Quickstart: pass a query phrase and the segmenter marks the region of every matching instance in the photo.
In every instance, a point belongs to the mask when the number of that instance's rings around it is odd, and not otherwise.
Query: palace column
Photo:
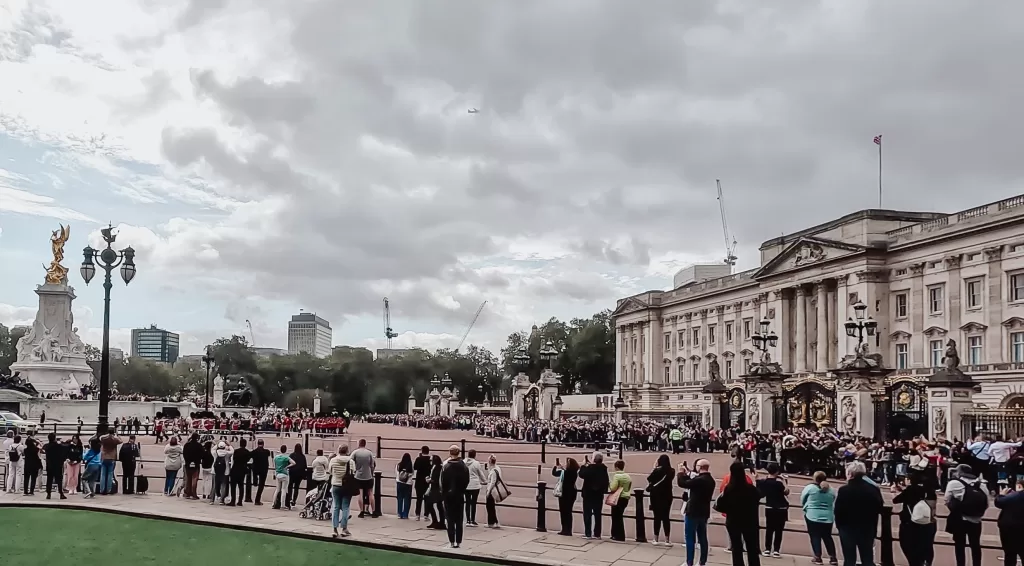
[[[796,345],[796,358],[793,370],[797,373],[803,373],[807,371],[807,329],[806,324],[807,316],[807,296],[806,289],[802,286],[798,286],[795,291],[796,309],[796,333],[795,337]]]
[[[834,365],[838,366],[844,359],[848,355],[849,351],[845,329],[845,323],[848,317],[849,297],[847,282],[848,284],[849,274],[844,274],[836,277],[836,300],[835,311],[836,315],[831,322],[833,331],[836,338],[836,356]]]
[[[625,362],[627,354],[627,348],[625,334],[625,327],[622,325],[617,325],[616,330],[616,382],[620,388],[626,384],[628,377],[628,369],[626,369],[627,364]]]
[[[828,310],[827,303],[827,289],[824,281],[815,282],[816,302],[816,366],[815,371],[823,373],[828,371],[828,357],[829,343],[827,315]]]

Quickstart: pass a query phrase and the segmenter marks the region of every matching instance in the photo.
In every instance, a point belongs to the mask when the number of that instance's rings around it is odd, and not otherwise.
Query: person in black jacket
[[[255,505],[262,505],[261,499],[266,482],[270,465],[271,453],[265,448],[263,440],[258,440],[256,448],[251,451],[250,455],[252,470],[252,480],[256,486],[256,490],[254,502]]]
[[[138,460],[141,458],[141,448],[134,435],[130,435],[127,443],[122,443],[119,449],[118,460],[121,462],[122,474],[123,493],[127,495],[134,494],[135,490],[135,475]]]
[[[653,516],[654,540],[652,544],[657,546],[661,544],[660,537],[661,531],[664,531],[665,544],[670,546],[670,518],[673,499],[673,480],[675,476],[675,472],[672,467],[668,454],[660,454],[656,465],[647,478],[647,491],[650,498],[650,506]]]
[[[429,480],[432,467],[429,446],[422,446],[420,455],[415,460],[413,465],[414,475],[414,481],[413,486],[416,499],[416,507],[415,512],[417,521],[422,520],[423,514],[423,507],[424,497],[429,486]],[[430,504],[428,500],[428,512]]]
[[[242,506],[242,502],[244,495],[244,488],[246,477],[249,472],[249,463],[252,457],[250,451],[246,448],[247,444],[247,440],[243,438],[239,440],[239,447],[233,451],[229,480],[231,500],[228,506]]]
[[[566,536],[573,536],[573,508],[578,495],[577,481],[579,476],[580,466],[574,458],[568,458],[564,469],[557,460],[552,472],[553,477],[559,478],[561,493],[558,498],[561,527],[559,535]]]
[[[1004,552],[1005,566],[1016,566],[1019,558],[1024,565],[1024,540],[1021,539],[1024,532],[1024,481],[1018,480],[1015,487],[1015,491],[1011,491],[1009,487],[1003,488],[994,500],[994,506],[1000,510],[997,520],[1000,541]]]
[[[757,488],[747,481],[746,470],[742,462],[736,461],[731,464],[729,472],[731,478],[717,501],[716,510],[726,515],[726,527],[731,541],[732,566],[744,566],[744,547],[747,555],[748,566],[760,566],[760,554],[758,537],[759,523],[759,506],[761,495]]]
[[[899,492],[893,499],[893,504],[901,504],[902,508],[899,514],[900,523],[898,532],[899,544],[909,566],[920,566],[933,563],[934,553],[934,541],[937,530],[935,518],[935,510],[937,499],[935,492],[925,487],[925,479],[926,471],[914,470],[909,473],[909,483],[906,487],[894,486]],[[928,524],[919,524],[912,521],[912,513],[915,506],[923,500],[930,508],[930,519]]]
[[[430,459],[431,467],[430,475],[428,480],[429,484],[426,497],[428,504],[428,513],[431,521],[427,529],[446,530],[443,496],[441,484],[441,476],[443,463],[439,455],[434,454]]]
[[[463,526],[466,492],[470,480],[468,467],[460,457],[460,447],[452,445],[449,450],[450,458],[444,463],[441,474],[441,490],[444,506],[450,548],[459,548],[462,542],[464,525]]]
[[[783,531],[788,518],[788,510],[789,506],[788,497],[790,491],[784,479],[779,477],[780,467],[776,462],[768,463],[767,470],[768,477],[756,480],[756,486],[765,500],[765,537],[764,556],[780,557]]]
[[[302,450],[302,444],[296,443],[294,446],[294,451],[289,455],[295,464],[289,468],[289,488],[288,499],[289,505],[296,505],[299,500],[299,494],[302,482],[307,478],[308,470],[307,460]]]
[[[56,434],[51,432],[47,435],[48,441],[43,447],[43,451],[45,455],[47,479],[46,486],[46,498],[51,500],[52,486],[56,483],[60,499],[67,499],[64,492],[62,479],[64,462],[67,456],[67,449],[65,445],[57,442],[56,438]]]
[[[711,504],[716,488],[716,483],[710,472],[710,462],[704,458],[695,462],[695,470],[693,474],[686,467],[685,462],[680,465],[677,476],[677,483],[679,487],[689,491],[683,495],[684,506],[684,527],[686,551],[686,566],[693,566],[694,560],[695,546],[699,543],[701,549],[699,564],[703,566],[707,564],[709,546],[707,536],[707,527],[711,514]]]
[[[878,530],[878,522],[883,506],[883,500],[880,490],[876,485],[865,480],[866,468],[864,462],[854,461],[847,465],[846,470],[848,482],[838,490],[834,507],[835,524],[839,534],[844,562],[844,566],[856,566],[858,551],[860,556],[860,564],[864,566],[874,566],[873,555],[875,537]]]
[[[609,485],[608,467],[603,463],[603,454],[599,452],[594,452],[592,457],[586,457],[584,463],[579,472],[579,476],[582,480],[582,486],[581,490],[583,510],[584,529],[585,533],[583,538],[588,540],[601,538],[602,509],[605,495]]]
[[[193,433],[183,447],[182,452],[185,470],[184,497],[188,499],[198,500],[198,485],[203,454],[204,450],[200,440],[199,434]]]

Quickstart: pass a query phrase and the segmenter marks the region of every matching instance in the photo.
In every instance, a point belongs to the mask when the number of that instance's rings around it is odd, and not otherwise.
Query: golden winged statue
[[[70,235],[70,226],[60,225],[60,229],[52,232],[51,241],[51,246],[53,255],[53,259],[46,271],[45,283],[49,284],[62,284],[67,282],[68,269],[60,263],[64,258],[63,248]]]

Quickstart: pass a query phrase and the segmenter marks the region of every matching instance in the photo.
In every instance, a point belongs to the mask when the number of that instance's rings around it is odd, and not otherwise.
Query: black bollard
[[[542,439],[541,442],[541,451],[540,449],[541,460],[542,464],[546,464],[546,443],[547,445],[546,439]]]
[[[634,503],[634,508],[636,523],[635,531],[636,535],[636,542],[641,543],[647,543],[646,535],[644,509],[644,499],[645,493],[643,489],[635,489],[633,497]]]
[[[379,517],[382,515],[381,506],[381,495],[382,471],[374,471],[374,511],[371,517]]]
[[[466,458],[466,441],[464,438],[460,440],[460,446],[462,460]]]
[[[545,481],[537,481],[537,521],[536,530],[539,532],[547,532],[546,525],[546,492],[547,486]]]
[[[376,458],[380,459],[382,456],[381,457],[382,451],[382,439],[379,435],[376,438]]]
[[[304,433],[304,453],[308,455],[310,453],[309,440],[309,433]]]

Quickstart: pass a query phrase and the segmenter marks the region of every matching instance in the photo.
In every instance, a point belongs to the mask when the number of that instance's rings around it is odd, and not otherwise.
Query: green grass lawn
[[[143,519],[96,512],[65,509],[0,508],[0,523],[6,536],[0,556],[2,566],[37,566],[41,564],[109,564],[154,565],[289,566],[312,565],[317,566],[371,564],[378,566],[406,566],[411,563],[421,566],[470,566],[477,563],[363,548],[358,546],[301,539],[151,519]]]

